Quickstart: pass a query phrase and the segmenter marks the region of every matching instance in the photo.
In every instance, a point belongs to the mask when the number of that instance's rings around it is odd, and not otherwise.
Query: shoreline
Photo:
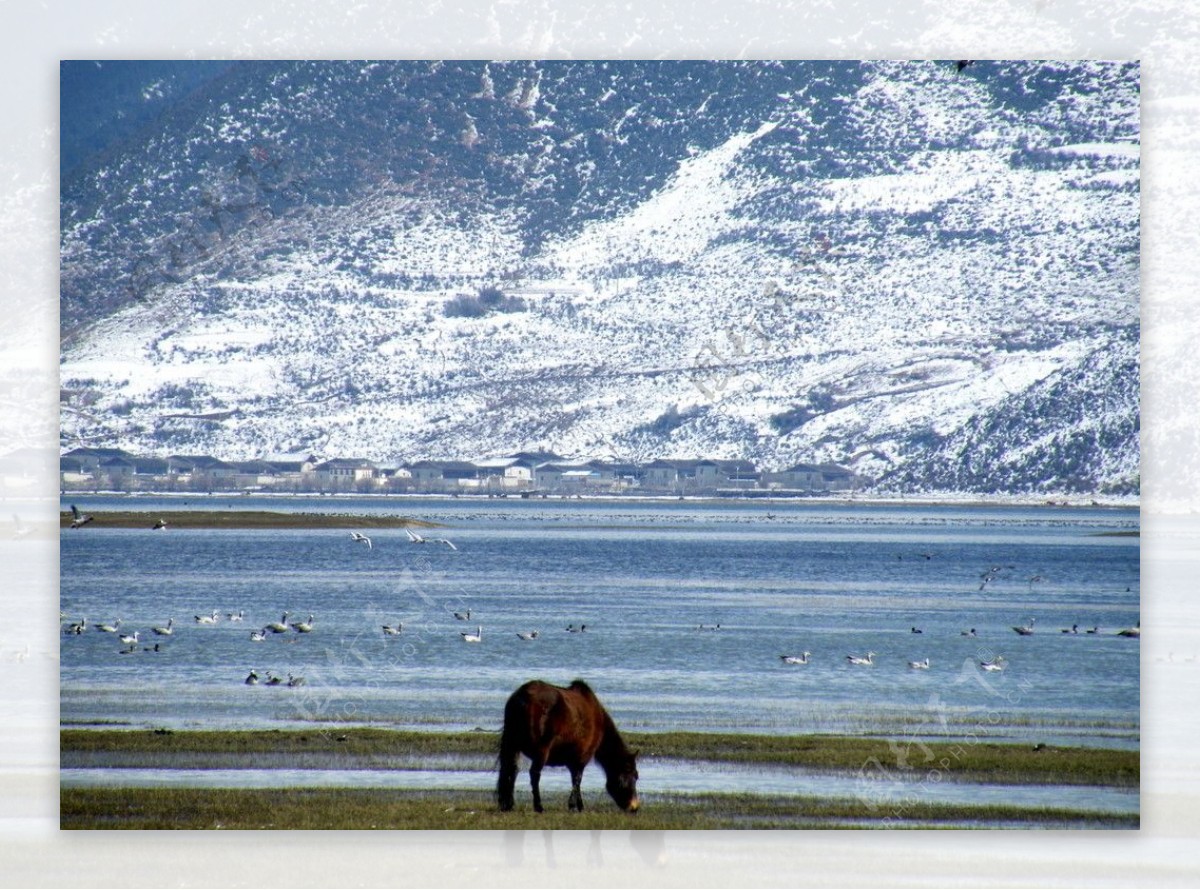
[[[286,512],[221,510],[159,511],[97,511],[92,512],[93,520],[90,524],[93,528],[152,528],[146,524],[152,516],[166,521],[167,529],[215,529],[294,528],[365,529],[414,527],[427,528],[442,527],[440,523],[399,516],[366,516],[358,514],[290,513]],[[72,515],[68,510],[59,513],[59,528],[69,528],[72,522]]]
[[[317,726],[312,729],[202,730],[79,728],[60,728],[60,765],[65,768],[101,761],[113,767],[160,767],[176,758],[195,766],[258,766],[260,757],[284,758],[296,756],[320,769],[342,764],[352,768],[388,763],[398,759],[459,757],[494,758],[500,737],[497,731],[437,732],[356,727]],[[1140,751],[1136,749],[1037,745],[1001,742],[905,738],[905,747],[913,750],[914,764],[940,763],[949,780],[1001,784],[1050,784],[1137,787],[1140,780]],[[889,764],[898,760],[894,742],[878,737],[818,735],[775,736],[731,733],[668,732],[624,732],[626,743],[648,759],[751,765],[799,767],[817,770],[857,771],[867,764]]]
[[[545,813],[532,812],[524,757],[514,811],[499,812],[492,792],[498,732],[490,731],[439,733],[357,728],[305,730],[248,731],[60,729],[61,769],[111,769],[118,780],[113,785],[60,785],[60,828],[65,829],[628,829],[675,829],[918,828],[1132,829],[1140,826],[1140,813],[1027,803],[919,800],[872,782],[861,794],[817,793],[799,776],[795,792],[685,791],[640,787],[643,806],[636,817],[617,810],[601,789],[598,767],[584,783],[585,811],[568,813],[560,774],[544,783]],[[886,740],[828,736],[773,737],[726,734],[630,732],[624,738],[646,760],[741,764],[740,768],[805,765],[811,774],[863,772],[872,762],[895,765],[897,755]],[[967,745],[930,742],[930,753],[943,764],[957,757],[963,766],[945,770],[949,781],[964,785],[1077,785],[1135,793],[1140,779],[1139,752],[985,744]],[[420,769],[423,763],[465,764],[480,777],[477,789],[277,785],[265,788],[177,785],[152,787],[120,784],[120,769],[148,768],[168,776],[172,770],[392,770]],[[917,769],[923,781],[929,767]]]
[[[812,504],[826,506],[941,506],[1141,509],[1141,495],[1070,494],[1062,493],[988,495],[970,492],[904,494],[894,493],[824,493],[814,494],[784,490],[774,492],[766,490],[753,494],[689,495],[636,493],[552,494],[491,493],[481,492],[407,492],[231,491],[191,492],[146,490],[133,492],[114,490],[88,491],[59,489],[59,501],[68,501],[72,498],[100,497],[136,500],[146,498],[241,499],[245,498],[280,499],[388,500],[485,501],[495,500],[606,503],[634,502],[728,503]]]

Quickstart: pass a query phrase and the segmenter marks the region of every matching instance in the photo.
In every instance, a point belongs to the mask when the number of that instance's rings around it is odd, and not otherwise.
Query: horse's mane
[[[578,692],[584,693],[593,698],[596,698],[594,691],[591,688],[583,679],[575,679],[569,684],[569,688]]]

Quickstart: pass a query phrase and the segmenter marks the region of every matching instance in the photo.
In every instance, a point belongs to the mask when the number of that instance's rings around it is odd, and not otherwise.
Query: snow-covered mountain
[[[62,444],[104,444],[146,453],[209,453],[232,460],[301,449],[384,460],[473,457],[539,447],[586,457],[743,457],[773,469],[803,460],[845,462],[887,491],[1136,492],[1139,487],[1139,83],[1136,63],[954,62],[516,62],[242,63],[171,81],[156,67],[142,96],[163,110],[87,152],[62,178]]]

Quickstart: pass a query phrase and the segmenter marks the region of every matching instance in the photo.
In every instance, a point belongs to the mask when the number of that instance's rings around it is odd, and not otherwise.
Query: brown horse
[[[564,689],[535,679],[518,688],[506,702],[500,748],[497,792],[500,810],[507,811],[514,807],[514,787],[518,771],[519,755],[523,753],[531,759],[530,772],[534,811],[543,812],[539,784],[544,766],[566,766],[571,773],[572,790],[568,800],[569,810],[583,810],[581,779],[586,766],[594,757],[607,774],[606,789],[618,806],[631,813],[638,810],[636,753],[627,748],[610,716],[587,684],[577,679]]]

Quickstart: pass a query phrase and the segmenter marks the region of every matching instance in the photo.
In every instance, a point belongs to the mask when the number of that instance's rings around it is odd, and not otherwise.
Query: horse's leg
[[[544,762],[544,757],[539,755],[532,760],[530,768],[530,779],[532,791],[534,811],[539,813],[543,812],[543,809],[540,792],[540,778]]]
[[[569,810],[583,811],[583,802],[581,790],[581,783],[583,771],[583,766],[579,767],[571,767],[570,770],[572,785],[572,790],[569,797],[568,804]]]

